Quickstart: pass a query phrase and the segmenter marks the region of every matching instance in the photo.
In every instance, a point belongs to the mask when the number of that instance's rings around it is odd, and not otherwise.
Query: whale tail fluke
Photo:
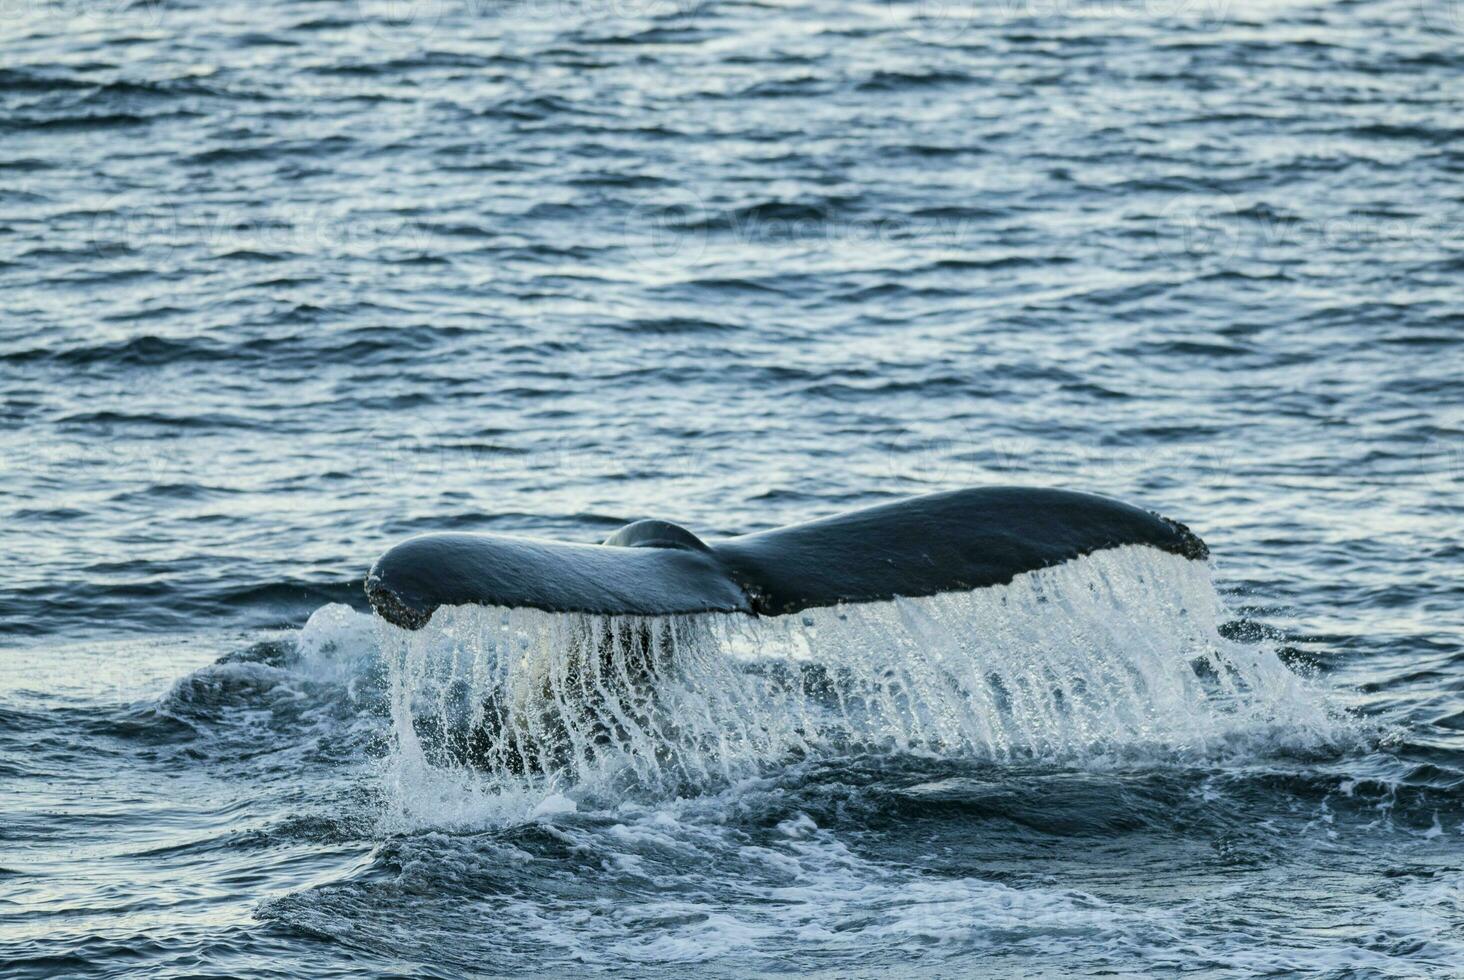
[[[611,535],[603,545],[574,544],[495,534],[429,534],[410,539],[380,556],[365,581],[372,608],[391,623],[414,630],[426,624],[438,607],[471,604],[612,615],[671,615],[712,612],[775,616],[815,607],[971,590],[1009,583],[1015,576],[1111,548],[1142,545],[1198,561],[1208,557],[1208,548],[1188,527],[1112,498],[1064,490],[1011,487],[988,487],[925,495],[784,528],[708,543],[679,525],[657,520],[636,521]]]

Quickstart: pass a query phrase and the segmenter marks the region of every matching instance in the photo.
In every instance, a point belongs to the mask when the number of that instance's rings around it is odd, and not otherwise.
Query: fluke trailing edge
[[[1105,549],[1129,545],[1147,546],[1199,561],[1209,557],[1206,545],[1185,526],[1109,497],[1063,490],[1015,487],[989,487],[925,495],[784,528],[707,543],[679,525],[657,520],[638,521],[617,531],[601,545],[575,544],[504,535],[452,533],[422,535],[395,546],[375,561],[365,584],[372,607],[390,622],[413,630],[425,625],[438,606],[472,604],[603,614],[652,615],[723,611],[775,617],[812,607],[963,591],[1009,583],[1015,576]]]

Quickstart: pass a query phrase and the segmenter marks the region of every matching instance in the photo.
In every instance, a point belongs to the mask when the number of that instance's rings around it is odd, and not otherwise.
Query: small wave
[[[222,348],[205,342],[147,335],[143,335],[123,341],[61,348],[32,348],[3,355],[4,359],[12,362],[51,361],[69,365],[86,366],[102,364],[112,364],[133,367],[152,367],[188,361],[209,361],[228,360],[238,357],[240,351]]]
[[[748,222],[824,222],[856,203],[857,199],[828,197],[809,201],[767,200],[735,208],[724,222],[709,222],[702,226],[708,228],[737,228]]]
[[[735,332],[738,328],[737,323],[700,317],[672,316],[652,319],[644,318],[611,324],[612,329],[629,334],[672,335],[690,335],[728,333]]]
[[[369,746],[380,739],[385,711],[378,650],[371,618],[338,603],[322,606],[296,635],[260,643],[230,654],[177,680],[162,697],[124,719],[141,737],[153,731],[161,734],[157,741],[185,741],[191,757],[240,762],[262,757],[283,756],[330,766],[359,761]]]
[[[979,80],[974,76],[960,72],[940,71],[918,72],[882,71],[875,72],[856,86],[859,91],[896,91],[971,84]]]
[[[483,935],[477,924],[490,917],[540,961],[607,967],[629,963],[692,966],[734,956],[768,960],[811,948],[834,954],[863,949],[863,962],[940,948],[990,951],[1036,938],[1120,942],[1137,932],[1176,939],[1178,918],[1123,908],[1062,884],[1024,889],[971,876],[928,876],[894,870],[857,853],[804,814],[793,813],[749,839],[742,828],[717,825],[700,806],[626,807],[613,827],[578,824],[571,819],[497,836],[452,837],[436,834],[393,840],[381,848],[370,868],[352,880],[303,891],[262,904],[259,917],[335,942],[357,941],[364,926],[370,941],[407,956],[448,949],[454,966],[498,972],[506,966],[506,950],[463,938]],[[713,900],[697,868],[735,869],[741,884],[737,901]],[[583,914],[578,891],[616,896],[597,914]],[[560,876],[571,868],[584,884],[575,888]],[[734,795],[710,802],[721,808],[736,807]],[[544,895],[559,895],[571,902],[544,902]]]
[[[15,131],[57,131],[76,130],[80,131],[125,128],[146,126],[160,116],[150,116],[127,112],[100,112],[65,114],[10,114],[0,124],[0,128]],[[190,113],[174,112],[172,116],[191,115]]]
[[[213,559],[197,555],[164,564],[137,560],[99,562],[87,568],[91,579],[59,588],[50,582],[18,584],[0,595],[0,618],[9,634],[24,636],[64,635],[73,630],[94,630],[99,622],[168,632],[195,629],[201,619],[224,617],[253,628],[276,629],[292,625],[326,603],[364,602],[359,580],[332,582],[285,580],[245,583],[213,580],[199,570],[208,568]],[[197,500],[235,491],[184,484],[163,484],[140,491],[129,499]]]

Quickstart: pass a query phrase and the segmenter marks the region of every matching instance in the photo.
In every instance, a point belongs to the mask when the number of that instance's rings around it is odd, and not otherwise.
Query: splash
[[[1008,585],[966,593],[815,610],[772,620],[717,614],[665,617],[608,616],[469,606],[440,608],[426,628],[413,632],[377,625],[386,666],[393,744],[388,769],[389,798],[397,818],[453,822],[497,808],[525,815],[547,804],[574,805],[564,794],[623,793],[632,788],[678,794],[734,780],[789,759],[853,752],[899,752],[1005,761],[1083,763],[1157,753],[1193,758],[1252,744],[1312,747],[1335,739],[1341,721],[1318,688],[1283,665],[1270,647],[1228,641],[1217,631],[1224,611],[1207,566],[1142,547],[1115,549],[1018,577]]]

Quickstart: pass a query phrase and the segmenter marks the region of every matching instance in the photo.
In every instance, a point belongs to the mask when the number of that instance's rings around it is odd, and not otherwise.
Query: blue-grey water
[[[0,7],[0,972],[9,977],[1158,975],[1456,976],[1464,956],[1464,295],[1464,6],[1442,0],[904,0],[772,2],[664,0],[46,1]],[[684,736],[647,731],[621,760],[540,778],[449,753],[453,689],[492,697],[500,629],[556,671],[553,618],[467,614],[437,632],[437,652],[371,621],[360,586],[373,557],[408,534],[445,529],[521,532],[593,542],[628,519],[663,516],[710,536],[746,532],[919,492],[992,483],[1056,485],[1112,493],[1189,523],[1214,549],[1213,572],[1122,553],[1001,595],[781,627],[686,653]],[[969,667],[995,701],[964,704],[920,688],[933,662]],[[922,700],[923,723],[888,698]]]

